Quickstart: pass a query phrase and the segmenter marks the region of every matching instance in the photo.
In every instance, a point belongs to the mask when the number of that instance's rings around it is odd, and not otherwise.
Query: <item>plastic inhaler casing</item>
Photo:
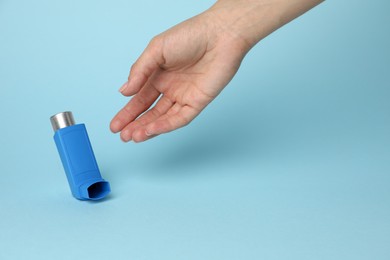
[[[80,200],[98,200],[103,198],[110,193],[110,184],[102,178],[94,155],[86,129],[84,124],[75,124],[72,113],[70,112],[62,112],[51,117],[50,120],[55,131],[54,138],[67,178],[71,191],[74,197]]]

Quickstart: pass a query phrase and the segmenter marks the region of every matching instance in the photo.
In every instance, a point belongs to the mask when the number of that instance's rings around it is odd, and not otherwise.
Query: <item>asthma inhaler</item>
[[[72,113],[68,111],[56,114],[50,118],[53,129],[55,131],[54,138],[68,181],[72,193],[74,197],[80,200],[98,200],[104,198],[110,191],[110,184],[102,178],[94,155],[86,129],[84,124],[75,124],[75,123]]]

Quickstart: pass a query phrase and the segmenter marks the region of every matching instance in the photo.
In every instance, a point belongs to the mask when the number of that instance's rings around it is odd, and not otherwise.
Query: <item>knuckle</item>
[[[149,110],[152,117],[156,118],[161,115],[160,111],[157,111],[159,110],[155,107],[153,108],[150,110]]]
[[[130,77],[135,74],[136,74],[136,73],[138,69],[138,65],[136,61],[133,65],[132,63],[132,66],[131,66],[128,78],[129,81],[130,79]]]
[[[134,102],[137,102],[140,106],[145,107],[147,106],[147,101],[145,100],[146,99],[140,96],[138,96],[134,98]]]
[[[150,40],[149,45],[150,47],[154,47],[160,45],[161,41],[162,38],[158,35],[156,36],[155,36]]]
[[[179,115],[180,121],[180,125],[182,126],[186,126],[191,122],[191,118],[190,118],[187,116],[179,114],[178,117]]]

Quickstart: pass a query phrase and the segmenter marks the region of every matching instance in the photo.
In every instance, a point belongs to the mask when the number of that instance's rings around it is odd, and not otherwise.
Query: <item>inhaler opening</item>
[[[106,194],[110,192],[109,184],[106,182],[97,182],[88,187],[87,192],[88,190],[88,195],[90,199],[96,199],[103,198]]]

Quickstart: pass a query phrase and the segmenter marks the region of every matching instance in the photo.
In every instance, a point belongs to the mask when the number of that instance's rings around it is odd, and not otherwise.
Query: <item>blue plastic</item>
[[[63,166],[65,170],[71,191],[74,197],[81,200],[98,200],[103,198],[108,195],[110,191],[110,184],[102,178],[94,155],[86,129],[84,124],[77,124],[57,130],[54,135],[54,138]]]

